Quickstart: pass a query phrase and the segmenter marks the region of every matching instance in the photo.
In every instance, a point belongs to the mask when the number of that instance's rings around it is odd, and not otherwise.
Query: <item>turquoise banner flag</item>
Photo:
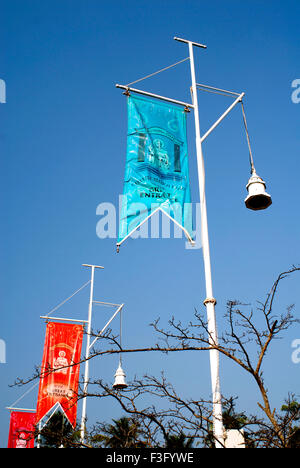
[[[189,177],[187,143],[186,116],[184,108],[157,100],[131,95],[128,98],[128,122],[127,151],[124,188],[120,217],[119,235],[117,246],[121,245],[125,240],[157,211],[161,211],[175,222],[184,232],[188,240],[193,244],[193,229]]]

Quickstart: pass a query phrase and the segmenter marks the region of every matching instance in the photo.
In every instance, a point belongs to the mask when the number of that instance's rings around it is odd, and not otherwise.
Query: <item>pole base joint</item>
[[[205,306],[209,303],[213,303],[211,304],[215,305],[217,304],[217,302],[215,298],[206,298],[203,303]]]

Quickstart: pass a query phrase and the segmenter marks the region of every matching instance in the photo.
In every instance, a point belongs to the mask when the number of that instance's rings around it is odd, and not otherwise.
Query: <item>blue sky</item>
[[[7,364],[0,364],[0,447],[6,447],[10,414],[4,408],[19,398],[27,389],[10,388],[16,377],[28,377],[41,362],[45,324],[39,319],[89,279],[89,273],[81,263],[95,263],[106,267],[96,275],[95,299],[126,304],[124,316],[124,345],[131,348],[153,343],[155,339],[148,324],[160,316],[165,325],[172,315],[187,321],[192,318],[194,308],[201,309],[205,296],[202,250],[186,250],[184,240],[137,240],[126,243],[117,256],[113,239],[100,240],[96,235],[96,207],[105,201],[116,204],[122,191],[126,149],[126,101],[115,83],[128,83],[186,57],[188,47],[173,40],[175,35],[207,44],[207,51],[195,50],[197,82],[246,93],[245,105],[257,171],[266,181],[273,200],[273,206],[265,212],[249,212],[244,206],[249,170],[247,147],[240,112],[237,108],[204,143],[209,228],[211,246],[214,292],[218,301],[217,318],[220,332],[224,325],[223,315],[228,298],[254,304],[256,300],[263,300],[277,275],[299,261],[299,120],[300,106],[291,101],[292,81],[299,78],[299,0],[229,0],[115,1],[87,0],[0,0],[1,16],[0,41],[0,76],[7,84],[7,104],[0,104],[1,184],[1,300],[2,322],[0,337],[7,345]],[[127,376],[158,373],[162,369],[183,394],[195,398],[210,395],[208,354],[196,353],[174,357],[132,356],[123,359]],[[268,356],[265,372],[274,405],[280,405],[287,392],[298,392],[300,367],[291,362],[292,341],[300,337],[299,326],[287,333]],[[182,100],[189,100],[190,76],[188,62],[139,84],[142,89]],[[246,377],[222,360],[221,385],[224,395],[240,395],[239,408],[255,413],[258,394]],[[202,131],[208,128],[228,105],[228,100],[220,96],[201,94],[199,98]],[[277,303],[278,313],[291,303],[300,304],[299,276],[283,283]],[[118,408],[95,400],[88,403],[89,423],[122,415]],[[194,202],[198,199],[193,117],[190,113],[188,125],[191,189]],[[91,364],[91,376],[112,380],[117,364],[116,358],[106,358]],[[61,310],[62,314],[86,318],[88,303],[87,289]],[[109,310],[96,309],[94,327],[99,329],[109,317]],[[37,394],[33,391],[21,402],[22,406],[35,407]]]

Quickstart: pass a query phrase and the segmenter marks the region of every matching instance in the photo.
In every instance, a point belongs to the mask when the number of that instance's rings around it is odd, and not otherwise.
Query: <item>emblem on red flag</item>
[[[32,413],[17,411],[11,412],[9,435],[8,444],[8,448],[34,448],[34,433],[36,418],[36,414]]]

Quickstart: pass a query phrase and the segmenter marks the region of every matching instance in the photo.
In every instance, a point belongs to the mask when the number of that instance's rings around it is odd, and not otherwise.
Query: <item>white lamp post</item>
[[[90,267],[91,269],[90,291],[90,295],[88,313],[87,338],[86,342],[85,365],[84,381],[83,392],[84,397],[83,398],[82,408],[81,429],[81,440],[84,441],[86,418],[86,412],[87,400],[86,396],[88,387],[89,375],[89,363],[90,347],[92,324],[93,295],[94,293],[94,278],[95,268],[102,269],[104,268],[102,266],[90,265],[85,264],[82,266]]]
[[[89,306],[88,310],[87,333],[87,337],[85,359],[85,372],[84,376],[83,397],[81,425],[80,434],[81,432],[81,441],[83,444],[85,437],[86,422],[87,408],[87,395],[89,380],[89,368],[90,352],[95,344],[117,315],[123,310],[124,304],[115,304],[106,302],[96,301],[94,299],[94,274],[96,268],[103,269],[103,267],[96,265],[90,265],[84,264],[83,266],[91,268],[90,293]],[[97,304],[107,306],[117,307],[117,309],[114,313],[110,319],[95,338],[91,344],[92,318],[93,304]],[[121,387],[125,389],[125,386]]]
[[[197,91],[197,87],[194,61],[193,46],[197,46],[201,48],[206,48],[206,46],[175,37],[175,40],[187,43],[189,47],[190,63],[192,86],[195,124],[196,140],[196,148],[200,199],[201,213],[201,225],[202,243],[206,289],[206,298],[204,302],[207,310],[208,329],[210,345],[214,346],[218,346],[218,337],[215,310],[216,301],[213,295],[211,264],[206,203],[205,186],[205,172],[201,138]],[[216,442],[216,447],[221,448],[224,444],[224,434],[222,412],[222,408],[219,373],[219,353],[217,349],[210,349],[210,359],[212,390],[213,404],[213,430]]]
[[[174,39],[188,44],[189,50],[192,85],[196,137],[196,148],[201,211],[202,244],[204,264],[206,288],[206,293],[207,297],[204,302],[207,312],[209,340],[212,347],[210,351],[210,358],[213,404],[213,429],[216,442],[216,448],[220,448],[224,447],[224,432],[222,410],[222,402],[220,386],[219,367],[219,351],[214,347],[218,346],[218,336],[215,310],[216,300],[213,295],[211,265],[207,215],[205,188],[205,171],[202,144],[206,138],[221,122],[238,103],[243,101],[244,93],[238,95],[237,99],[217,121],[201,139],[196,78],[193,49],[194,46],[206,49],[207,46],[176,37]],[[252,176],[247,186],[249,194],[245,201],[247,208],[258,210],[267,208],[272,203],[270,195],[265,192],[265,183],[256,174],[254,166],[247,126],[244,110],[242,106],[250,156],[252,171]],[[217,88],[207,87],[212,90]],[[234,95],[238,93],[228,93]],[[224,91],[228,94],[226,90],[217,90]]]

